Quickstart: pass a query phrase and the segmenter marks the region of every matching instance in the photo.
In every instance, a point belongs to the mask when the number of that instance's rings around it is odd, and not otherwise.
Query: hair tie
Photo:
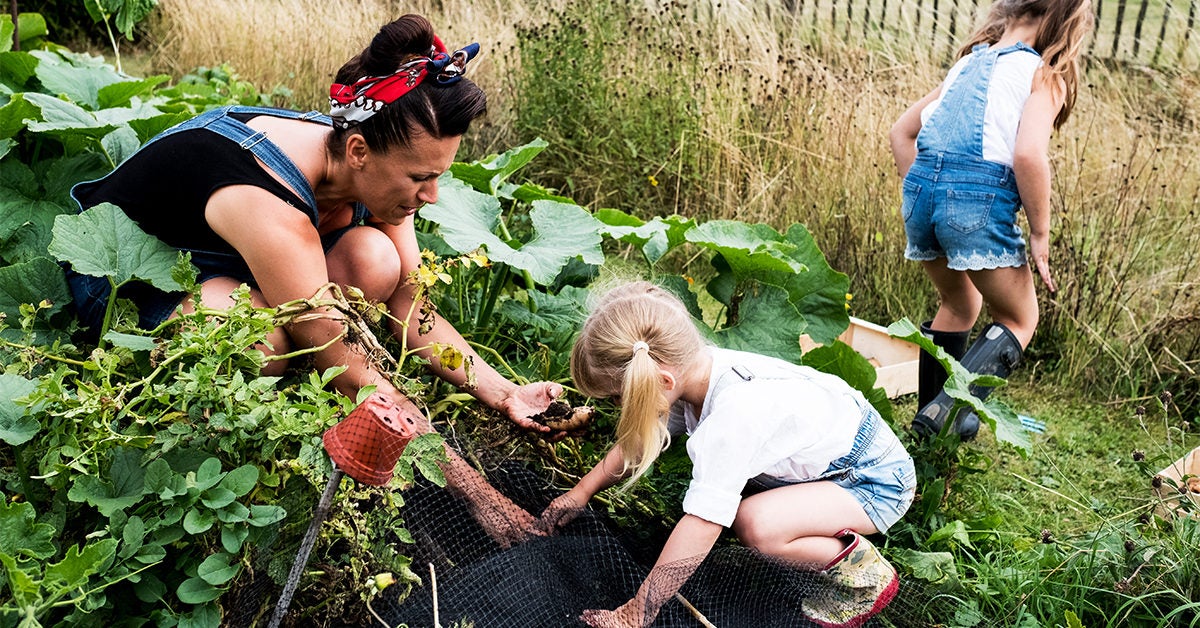
[[[330,115],[335,128],[343,129],[355,126],[367,120],[385,106],[395,101],[418,86],[429,76],[433,76],[436,83],[446,85],[456,82],[462,78],[467,63],[476,56],[480,48],[478,43],[473,43],[452,53],[447,53],[440,40],[435,37],[435,44],[428,57],[418,57],[402,64],[394,73],[384,76],[369,76],[348,84],[333,83],[330,88]]]
[[[649,352],[649,346],[646,342],[639,340],[634,343],[632,347],[632,351],[634,355],[640,350],[644,350]]]

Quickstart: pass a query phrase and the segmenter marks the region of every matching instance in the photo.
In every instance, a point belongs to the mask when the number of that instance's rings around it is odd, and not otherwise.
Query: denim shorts
[[[1012,169],[1005,165],[968,156],[950,153],[921,153],[904,178],[902,212],[907,236],[906,259],[925,262],[945,256],[948,268],[959,271],[1017,267],[1027,264],[1026,245],[1016,219],[1021,203]]]
[[[910,507],[915,497],[916,478],[914,461],[895,434],[874,408],[868,405],[864,408],[862,422],[850,453],[834,461],[823,474],[805,482],[830,481],[848,491],[860,504],[879,532],[883,533],[896,523]],[[748,494],[795,483],[764,475],[750,479],[747,488]]]
[[[93,339],[101,328],[111,289],[108,278],[81,274],[65,267],[66,275],[73,297],[75,312],[80,321],[87,329]],[[187,296],[186,292],[166,292],[141,281],[134,281],[122,286],[118,291],[119,298],[128,299],[138,307],[139,328],[148,330],[156,327],[168,319],[182,303]],[[257,284],[243,259],[237,255],[213,252],[191,251],[191,262],[198,270],[196,284],[218,277],[229,277],[257,288]],[[328,253],[344,234],[359,225],[353,224],[324,235],[321,239],[324,251]]]

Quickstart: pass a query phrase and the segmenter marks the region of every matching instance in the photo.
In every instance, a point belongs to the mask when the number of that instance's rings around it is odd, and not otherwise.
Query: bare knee
[[[383,301],[392,296],[401,281],[401,261],[394,243],[380,230],[370,227],[358,227],[348,231],[327,254],[327,264],[330,280],[344,287],[352,286],[361,291],[368,300]]]
[[[282,327],[277,327],[267,334],[263,342],[256,343],[252,348],[262,352],[266,358],[260,371],[262,375],[273,376],[282,375],[287,366],[287,359],[268,359],[274,356],[283,355],[292,351],[292,344],[289,336]],[[204,282],[201,286],[200,302],[203,307],[213,310],[226,310],[236,305],[232,295],[233,291],[241,286],[242,282],[230,277],[215,277]],[[260,290],[252,288],[249,293],[251,305],[256,308],[270,307]],[[197,304],[189,297],[182,303],[182,314],[195,313]]]
[[[778,554],[782,548],[782,544],[777,534],[777,527],[747,512],[745,517],[741,511],[733,524],[732,529],[742,544],[763,554]]]
[[[277,356],[289,354],[292,348],[290,337],[282,328],[277,328],[268,334],[264,343],[257,343],[254,348],[263,352],[266,358],[259,374],[266,376],[282,376],[288,365],[288,359],[278,359]]]

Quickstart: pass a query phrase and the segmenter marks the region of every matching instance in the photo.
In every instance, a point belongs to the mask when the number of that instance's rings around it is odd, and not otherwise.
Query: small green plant
[[[118,34],[123,35],[126,40],[132,41],[134,28],[149,16],[158,4],[158,0],[83,0],[83,3],[94,23],[103,24],[112,50],[118,71],[121,71],[120,48]]]

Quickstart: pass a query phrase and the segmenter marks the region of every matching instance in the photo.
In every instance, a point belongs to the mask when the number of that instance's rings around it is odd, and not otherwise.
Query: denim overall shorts
[[[743,492],[744,496],[793,484],[826,481],[836,484],[849,492],[862,507],[880,533],[885,532],[905,514],[915,498],[916,478],[914,461],[892,430],[873,406],[860,396],[855,396],[855,403],[861,411],[861,421],[850,452],[831,463],[825,471],[817,476],[800,482],[785,480],[765,473],[750,479]],[[744,366],[733,366],[733,375],[718,378],[713,388],[721,388],[759,377],[782,377],[793,379],[802,376],[790,371],[780,373],[762,372],[757,366],[754,373]],[[713,390],[711,395],[715,396],[720,390]]]
[[[310,184],[298,168],[266,135],[233,118],[229,114],[251,113],[288,119],[309,120],[331,124],[329,117],[316,111],[300,112],[283,109],[232,105],[211,110],[167,129],[149,140],[140,150],[175,133],[197,129],[207,130],[238,143],[242,149],[250,151],[285,182],[306,204],[301,210],[305,211],[315,227],[318,221],[317,206]],[[74,297],[76,311],[81,323],[93,330],[98,330],[101,325],[111,289],[108,278],[85,275],[66,268],[67,279]],[[187,295],[182,292],[165,292],[144,283],[136,282],[121,287],[119,297],[131,299],[139,308],[139,327],[149,330],[159,325],[171,315]],[[190,252],[192,264],[198,268],[197,284],[219,276],[227,276],[254,286],[254,280],[244,260],[236,254],[198,249],[182,249]],[[349,227],[322,236],[323,248],[327,253],[344,233],[367,218],[369,211],[361,204],[355,204],[354,215]],[[80,183],[72,188],[72,199],[85,211],[75,194],[78,187],[102,181],[103,178]]]
[[[905,259],[927,261],[945,257],[949,269],[961,271],[1023,266],[1027,262],[1026,245],[1016,219],[1021,203],[1013,170],[1007,165],[983,159],[983,131],[989,84],[998,59],[1004,55],[1019,52],[1038,53],[1023,43],[990,51],[987,44],[979,44],[973,50],[972,57],[952,84],[947,86],[942,101],[923,125],[917,137],[917,156],[903,182],[902,212],[907,239]]]

